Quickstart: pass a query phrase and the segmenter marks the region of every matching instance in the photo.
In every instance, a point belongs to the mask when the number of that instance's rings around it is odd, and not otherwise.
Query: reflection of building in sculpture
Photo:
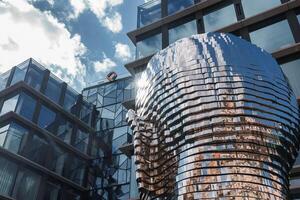
[[[135,135],[134,143],[136,158],[138,182],[142,197],[147,197],[161,199],[168,198],[189,199],[243,197],[261,199],[286,199],[288,195],[288,173],[297,154],[299,115],[296,99],[276,61],[265,51],[243,40],[231,35],[216,33],[209,33],[180,40],[154,56],[143,73],[139,82],[136,101],[136,114],[129,112],[129,119]]]

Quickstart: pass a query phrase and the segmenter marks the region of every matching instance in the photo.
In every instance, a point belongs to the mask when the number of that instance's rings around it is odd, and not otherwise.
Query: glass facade
[[[17,200],[21,199],[36,200],[43,199],[56,200],[81,199],[88,194],[88,181],[87,177],[90,166],[90,151],[89,142],[93,132],[92,121],[96,115],[95,107],[83,99],[81,95],[68,86],[63,90],[64,83],[53,75],[48,73],[44,67],[32,59],[29,59],[0,76],[4,85],[3,90],[8,91],[0,96],[0,116],[5,118],[0,118],[0,148],[2,148],[0,159],[0,196],[7,196]],[[10,111],[15,114],[9,115]],[[50,187],[45,189],[46,185]]]
[[[250,17],[263,12],[277,6],[281,4],[281,1],[279,0],[269,0],[265,1],[257,0],[250,0],[252,1],[246,0],[241,0],[245,16],[246,17]]]
[[[160,19],[162,15],[161,8],[161,0],[152,0],[140,6],[138,6],[138,22],[137,26],[140,27],[150,24]]]
[[[217,30],[221,28],[229,25],[233,23],[237,22],[237,19],[234,6],[232,4],[225,7],[216,9],[207,13],[203,17],[205,32],[209,32]]]
[[[135,185],[131,181],[136,179],[131,177],[132,176],[131,169],[131,162],[132,164],[131,156],[127,156],[119,149],[124,145],[129,144],[132,140],[131,130],[128,126],[125,117],[128,110],[121,104],[133,99],[135,95],[133,85],[133,78],[125,78],[110,82],[105,82],[102,84],[84,90],[83,95],[91,102],[96,105],[99,113],[97,120],[96,131],[97,129],[97,140],[103,140],[105,148],[101,148],[101,145],[97,142],[93,144],[93,155],[96,159],[94,161],[95,166],[100,166],[103,170],[101,174],[94,172],[95,181],[93,189],[93,197],[96,199],[123,199],[138,198],[138,196],[130,196],[130,190],[135,190],[138,188],[132,188],[131,185]]]
[[[171,44],[176,41],[182,38],[187,37],[192,35],[197,34],[197,24],[196,20],[192,20],[192,21],[186,23],[178,26],[171,29],[169,29],[169,44]]]
[[[155,35],[154,35],[141,41],[137,42],[136,47],[137,52],[136,53],[136,57],[138,58],[142,58],[150,55],[153,54],[162,49],[162,34],[160,33]]]
[[[167,4],[168,10],[168,15],[171,15],[175,13],[185,9],[192,6],[193,4],[194,6],[194,0],[167,0],[168,2],[168,6]]]
[[[252,32],[250,32],[250,36],[251,42],[255,44],[264,49],[270,53],[274,52],[287,47],[295,43],[290,27],[287,21],[288,20],[284,20],[265,27]]]
[[[289,80],[290,84],[293,89],[294,92],[297,97],[300,97],[300,86],[299,82],[300,66],[300,59],[298,59],[281,65],[283,71]]]

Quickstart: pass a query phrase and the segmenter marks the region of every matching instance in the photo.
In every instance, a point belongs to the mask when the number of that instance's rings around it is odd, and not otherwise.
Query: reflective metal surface
[[[234,198],[247,199],[287,199],[288,191],[288,173],[296,157],[299,143],[299,113],[296,98],[276,61],[265,51],[241,39],[229,34],[215,33],[207,33],[180,40],[158,53],[152,58],[137,84],[136,111],[129,111],[128,120],[133,129],[138,183],[142,198],[147,199],[230,199]]]

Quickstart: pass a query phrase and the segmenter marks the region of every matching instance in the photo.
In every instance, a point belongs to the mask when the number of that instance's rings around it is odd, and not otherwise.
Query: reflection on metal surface
[[[155,199],[228,199],[232,197],[247,197],[247,199],[286,199],[288,194],[288,172],[291,168],[297,154],[299,134],[298,130],[299,120],[299,114],[296,98],[276,61],[265,51],[241,39],[229,34],[215,33],[207,33],[180,40],[161,51],[152,58],[138,83],[136,103],[136,113],[129,111],[128,118],[134,133],[134,145],[136,157],[137,176],[141,197]]]

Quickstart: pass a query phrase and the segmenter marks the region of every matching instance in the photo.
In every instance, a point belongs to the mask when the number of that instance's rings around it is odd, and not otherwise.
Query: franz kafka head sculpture
[[[134,144],[136,159],[138,185],[143,199],[234,199],[238,197],[242,199],[286,199],[288,194],[288,173],[296,157],[299,143],[299,117],[297,101],[282,71],[274,59],[267,52],[248,42],[230,34],[216,33],[207,33],[180,40],[154,55],[137,83],[136,112],[129,111],[128,115],[134,134]]]

